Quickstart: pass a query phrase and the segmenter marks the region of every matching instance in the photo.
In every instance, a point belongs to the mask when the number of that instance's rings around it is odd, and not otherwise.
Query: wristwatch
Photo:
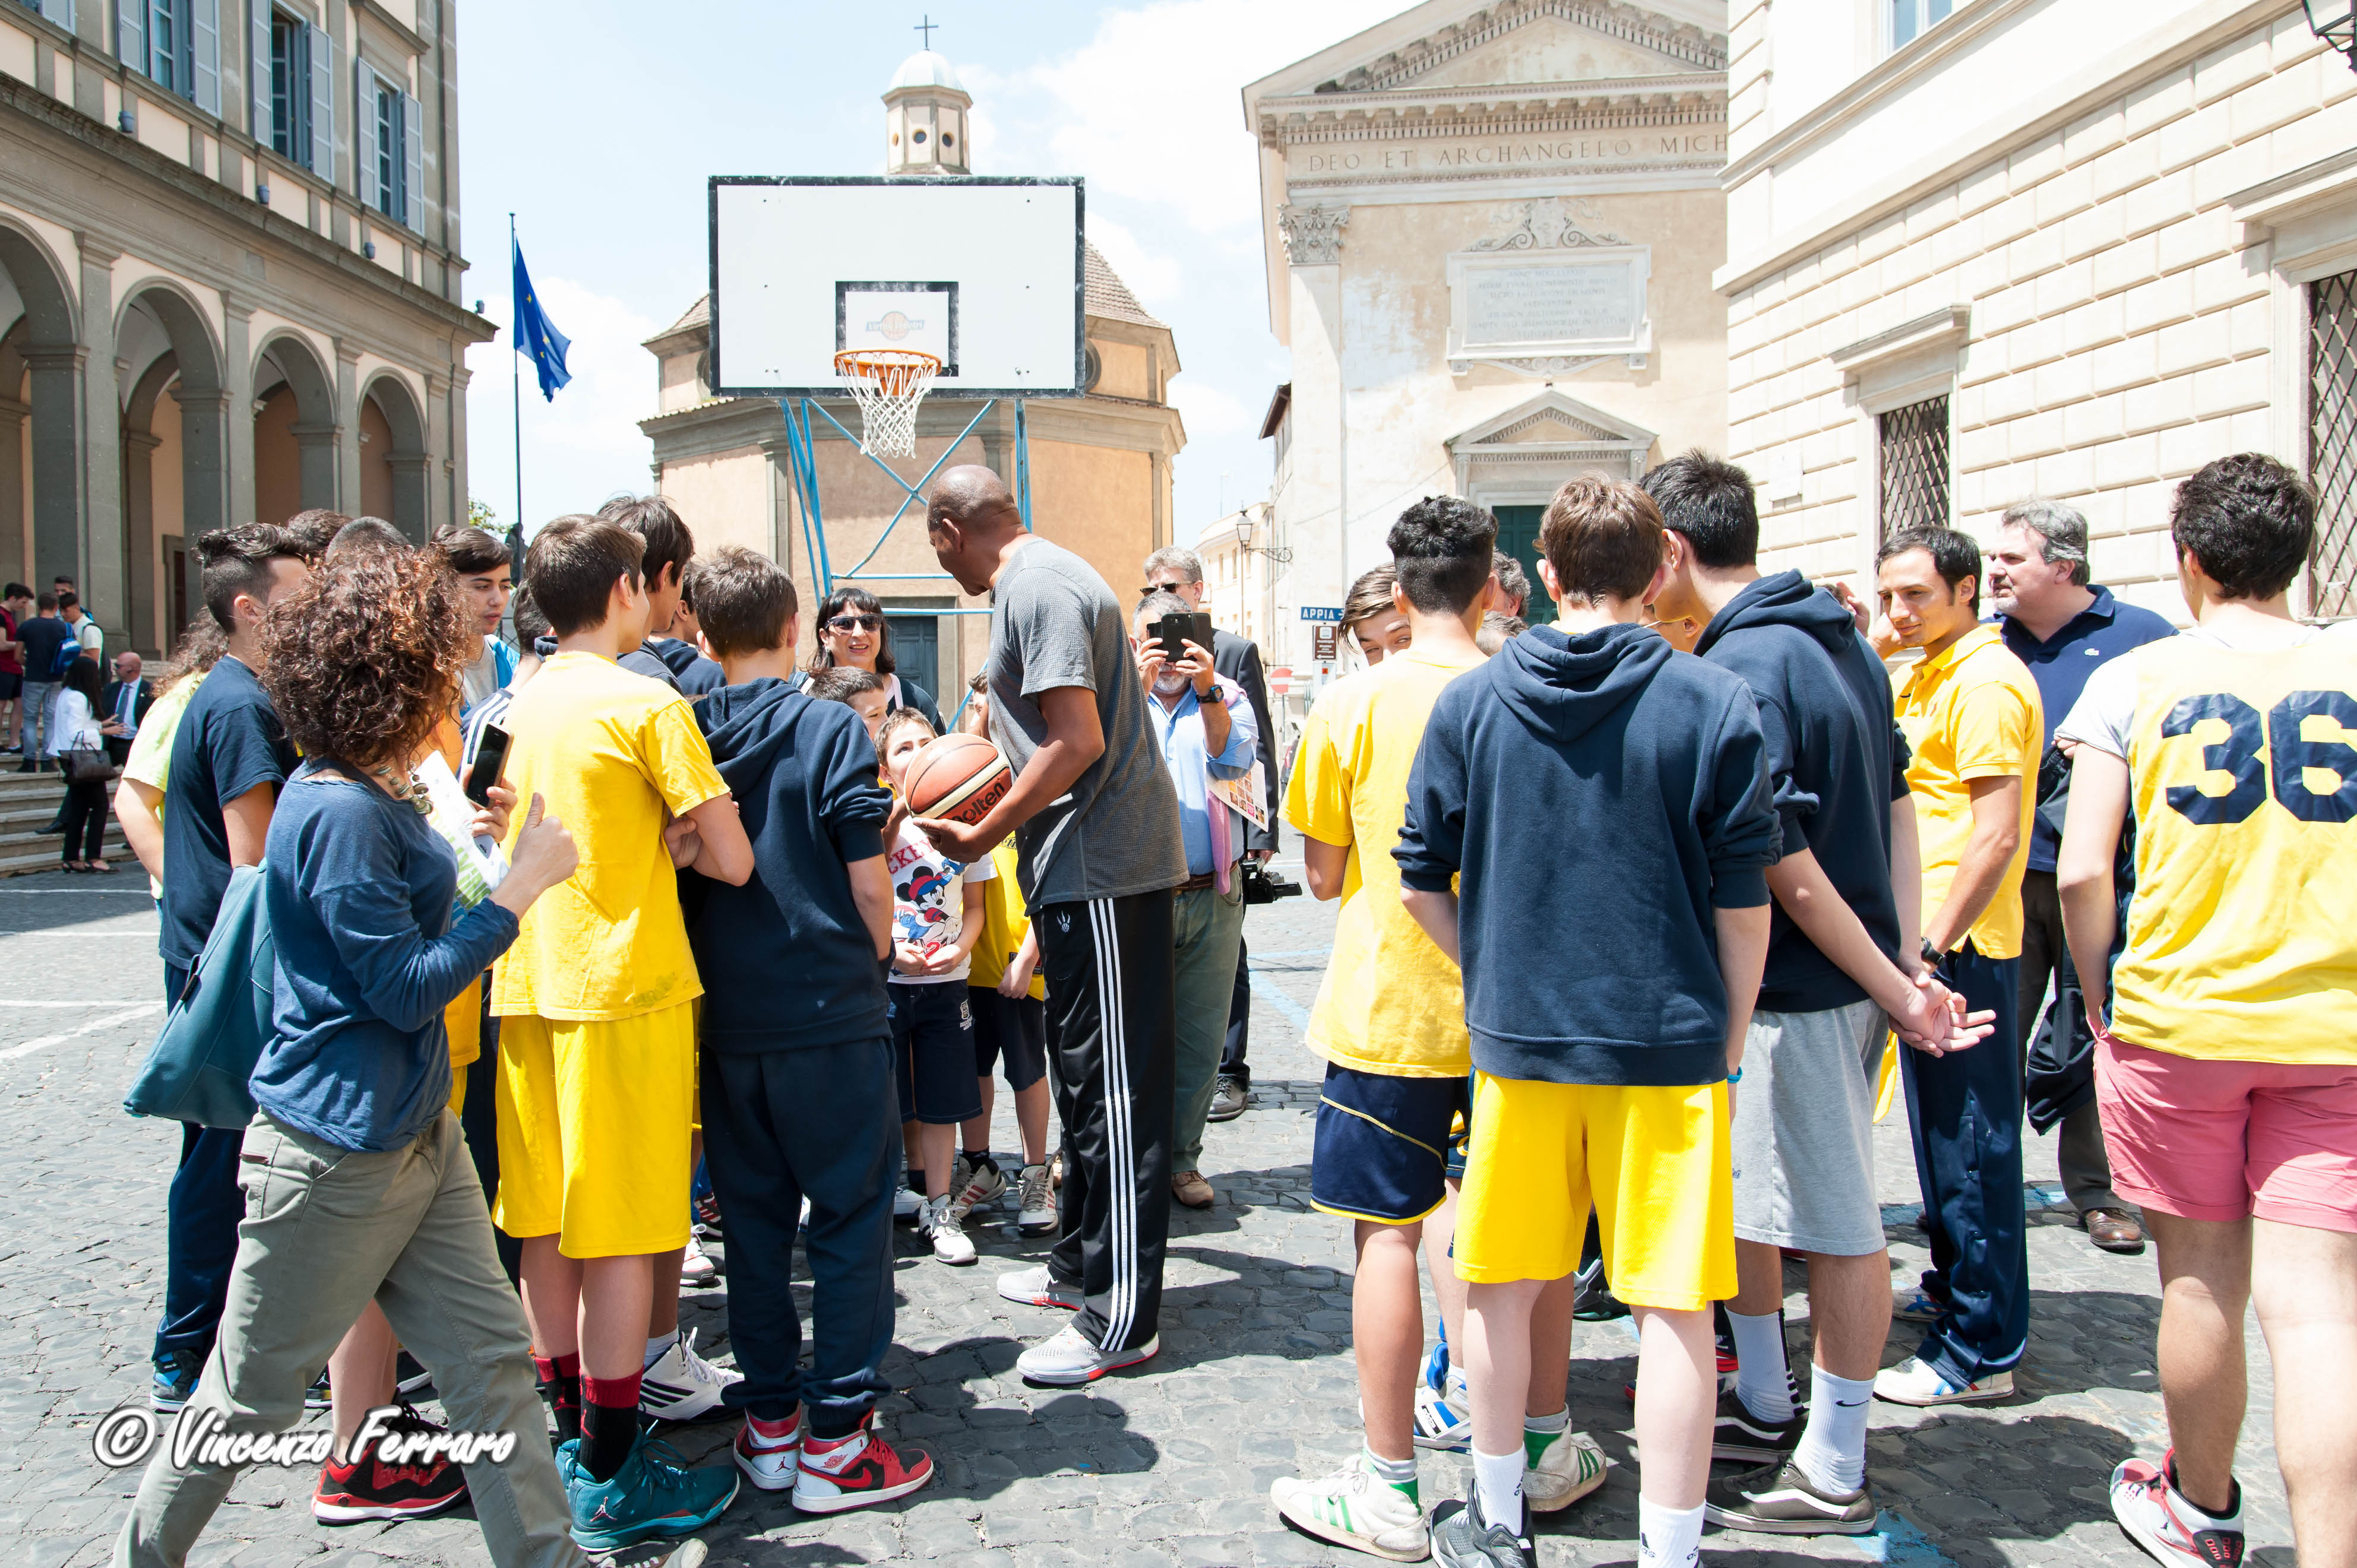
[[[1930,942],[1928,939],[1923,939],[1921,947],[1921,957],[1926,967],[1937,968],[1948,955]]]

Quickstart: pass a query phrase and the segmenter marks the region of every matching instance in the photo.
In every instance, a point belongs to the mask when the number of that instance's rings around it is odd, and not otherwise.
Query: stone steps
[[[0,877],[55,871],[62,855],[59,835],[36,832],[51,819],[64,790],[61,776],[55,773],[20,773],[13,757],[0,757]],[[133,860],[111,810],[102,847],[102,857],[112,863]]]

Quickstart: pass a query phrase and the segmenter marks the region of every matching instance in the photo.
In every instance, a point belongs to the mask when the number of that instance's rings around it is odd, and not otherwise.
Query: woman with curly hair
[[[497,1262],[486,1202],[454,1113],[444,1009],[516,936],[519,914],[576,866],[573,840],[534,799],[505,877],[488,898],[453,918],[458,875],[453,852],[426,822],[413,768],[447,710],[462,668],[479,650],[455,581],[432,555],[410,551],[334,557],[274,610],[264,628],[270,697],[304,761],[280,795],[267,838],[264,893],[275,945],[274,1028],[250,1079],[258,1112],[244,1134],[242,1167],[247,1207],[220,1337],[188,1403],[221,1417],[225,1434],[284,1432],[301,1420],[306,1386],[371,1300],[435,1379],[456,1430],[502,1434],[464,1465],[492,1561],[504,1564],[579,1563],[531,1369],[523,1314]],[[169,1444],[151,1461],[117,1545],[117,1562],[178,1564],[235,1479],[236,1466],[175,1466]],[[378,1448],[375,1467],[424,1487],[443,1459],[388,1460]],[[505,835],[505,802],[496,802],[473,825],[494,841]],[[382,1426],[371,1421],[354,1446],[364,1453]]]
[[[933,696],[921,687],[899,676],[891,651],[888,623],[881,603],[864,588],[850,586],[838,588],[821,602],[814,622],[818,647],[810,667],[811,671],[837,667],[865,670],[885,680],[887,713],[908,707],[922,714],[939,735],[945,729]]]

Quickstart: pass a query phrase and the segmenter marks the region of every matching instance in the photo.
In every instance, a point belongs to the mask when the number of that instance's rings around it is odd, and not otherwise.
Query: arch
[[[267,333],[255,350],[252,379],[257,399],[251,416],[255,419],[255,485],[257,521],[276,524],[298,510],[337,506],[339,498],[339,450],[342,435],[330,374],[309,339],[289,327]],[[278,406],[282,396],[291,402],[291,408]]]
[[[373,488],[369,479],[380,463],[387,472],[390,508],[386,518],[414,542],[424,543],[427,532],[427,478],[429,464],[425,419],[414,394],[404,377],[387,368],[371,374],[361,394],[362,418],[371,405],[384,421],[390,439],[388,450],[371,452],[364,444],[361,457],[363,467],[361,492],[365,498]]]
[[[129,286],[119,302],[114,340],[125,342],[133,310],[140,310],[161,325],[169,347],[130,390],[123,418],[124,528],[130,629],[134,646],[159,650],[168,639],[169,610],[158,605],[157,577],[166,559],[159,538],[157,493],[178,490],[178,533],[188,542],[229,523],[228,397],[222,352],[207,313],[178,280],[151,274]],[[158,447],[154,424],[159,400],[177,377],[174,397],[178,408],[177,486],[159,487],[152,465]]]
[[[78,299],[70,282],[73,272],[36,232],[0,216],[0,261],[26,306],[16,349],[29,375],[30,392],[17,417],[30,424],[29,450],[20,436],[5,470],[17,473],[18,482],[0,517],[17,512],[16,526],[0,535],[0,551],[21,559],[28,533],[37,581],[60,574],[81,576],[84,572],[81,459],[84,434],[81,387],[86,352],[80,340]],[[22,465],[30,461],[32,515],[21,516]],[[21,382],[5,389],[13,405]]]
[[[178,280],[154,274],[134,283],[122,294],[115,315],[114,339],[124,342],[130,311],[141,307],[161,323],[179,364],[185,388],[201,392],[218,392],[223,387],[224,357],[209,317],[201,305]]]

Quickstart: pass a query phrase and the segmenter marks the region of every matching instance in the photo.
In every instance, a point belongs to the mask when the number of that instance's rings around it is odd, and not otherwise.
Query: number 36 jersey
[[[2127,944],[2115,969],[2113,1029],[2123,1040],[2190,1058],[2301,1065],[2357,1063],[2357,640],[2287,627],[2264,648],[2243,637],[2231,643],[2201,628],[2130,650],[2097,671],[2058,734],[2127,761],[2136,832],[2135,888],[2127,918]]]

